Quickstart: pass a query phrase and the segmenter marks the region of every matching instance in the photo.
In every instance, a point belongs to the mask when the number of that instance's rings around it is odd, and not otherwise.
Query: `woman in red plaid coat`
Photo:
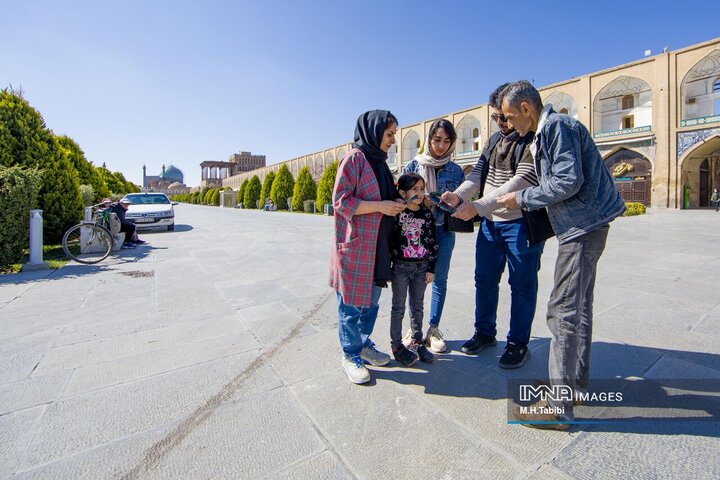
[[[395,216],[404,210],[404,205],[395,187],[393,175],[386,163],[388,150],[395,142],[398,121],[388,110],[374,110],[362,114],[357,120],[353,148],[344,156],[339,165],[333,192],[335,239],[331,254],[330,275],[330,284],[337,292],[339,320],[339,336],[342,349],[342,367],[352,383],[361,384],[370,381],[370,375],[363,362],[378,366],[386,365],[391,359],[388,355],[377,350],[370,338],[378,313],[381,290],[391,278],[390,241]]]

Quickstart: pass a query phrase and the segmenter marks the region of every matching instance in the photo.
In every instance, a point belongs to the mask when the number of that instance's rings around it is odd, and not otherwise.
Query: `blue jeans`
[[[372,290],[370,307],[360,307],[344,304],[341,294],[337,291],[339,320],[338,323],[340,344],[346,357],[350,359],[354,358],[358,359],[362,350],[365,346],[369,346],[372,342],[369,338],[373,330],[375,322],[377,318],[379,307],[379,299],[382,291],[381,287],[373,286]]]
[[[528,240],[527,228],[522,218],[503,222],[495,222],[483,218],[476,244],[476,264],[475,275],[476,295],[475,330],[486,335],[496,336],[496,328],[499,285],[506,263],[509,265],[509,282],[511,289],[511,301],[510,328],[507,340],[526,346],[529,341],[532,323],[536,308],[538,284],[537,275],[540,265],[540,258],[543,252],[544,242],[531,245]]]
[[[439,248],[436,261],[434,280],[432,284],[432,290],[429,321],[430,326],[438,327],[440,321],[445,301],[447,289],[447,282],[452,254],[455,244],[455,233],[447,231],[445,225],[436,225],[438,244]]]

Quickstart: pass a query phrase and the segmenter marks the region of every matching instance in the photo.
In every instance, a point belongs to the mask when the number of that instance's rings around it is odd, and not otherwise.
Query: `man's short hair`
[[[489,98],[489,104],[491,108],[501,109],[502,100],[502,93],[504,89],[510,85],[510,83],[506,82],[495,89],[491,94]]]
[[[512,108],[519,109],[521,102],[526,102],[536,109],[539,114],[543,109],[543,105],[541,97],[538,91],[531,83],[526,80],[520,80],[509,84],[502,92],[499,100],[501,104],[505,99]]]

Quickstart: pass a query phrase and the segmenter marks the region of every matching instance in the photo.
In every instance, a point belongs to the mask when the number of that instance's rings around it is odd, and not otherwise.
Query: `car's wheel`
[[[171,226],[170,224],[167,228],[168,231],[173,231],[175,230],[175,226],[173,223]]]

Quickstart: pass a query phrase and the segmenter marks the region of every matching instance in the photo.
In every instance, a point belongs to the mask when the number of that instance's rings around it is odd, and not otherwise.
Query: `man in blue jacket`
[[[531,148],[540,185],[502,196],[497,200],[508,208],[520,208],[530,211],[546,207],[551,224],[559,242],[559,247],[554,276],[554,286],[548,305],[547,322],[552,334],[549,358],[549,379],[551,388],[557,385],[569,386],[575,392],[586,392],[588,387],[592,326],[592,306],[597,264],[604,249],[609,229],[609,222],[624,213],[625,206],[589,132],[580,122],[569,116],[554,112],[551,105],[543,106],[539,92],[528,81],[518,81],[510,84],[502,93],[502,111],[507,119],[521,135],[531,131],[536,132]],[[553,398],[549,395],[546,402],[540,401],[526,414],[516,408],[513,415],[525,425],[537,428],[567,430],[574,419],[572,398]]]

